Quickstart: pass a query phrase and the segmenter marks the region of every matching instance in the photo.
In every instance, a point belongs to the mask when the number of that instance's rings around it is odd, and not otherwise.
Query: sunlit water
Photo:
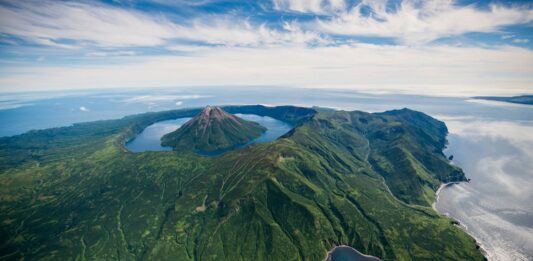
[[[318,106],[350,110],[360,110],[373,112],[406,107],[424,112],[446,122],[450,132],[448,154],[454,155],[454,163],[463,168],[471,182],[450,186],[441,191],[436,207],[442,213],[446,213],[457,219],[467,227],[467,231],[479,240],[491,260],[533,260],[533,154],[533,106],[455,98],[432,97],[408,95],[368,94],[342,90],[334,90],[266,88],[224,88],[220,87],[146,91],[111,91],[96,93],[53,93],[0,95],[0,136],[16,135],[29,130],[69,125],[78,122],[117,118],[136,113],[210,105],[243,104]]]
[[[126,148],[130,151],[134,152],[155,151],[168,151],[172,150],[172,147],[162,146],[160,141],[161,137],[168,133],[175,131],[176,130],[192,118],[179,118],[179,119],[163,121],[155,123],[147,127],[126,144]],[[289,124],[267,116],[262,116],[251,114],[237,114],[235,115],[246,120],[253,121],[258,123],[267,129],[262,135],[245,144],[242,144],[228,150],[217,151],[208,155],[210,156],[218,155],[233,149],[242,148],[251,144],[272,141],[286,133],[293,127]]]

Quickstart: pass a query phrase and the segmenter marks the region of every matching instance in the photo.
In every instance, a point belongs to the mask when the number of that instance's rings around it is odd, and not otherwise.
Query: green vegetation
[[[235,106],[223,108],[230,113],[254,113],[290,122],[298,126],[276,141],[253,145],[214,157],[203,157],[189,151],[130,153],[124,149],[123,142],[155,121],[195,115],[201,110],[195,109],[143,114],[112,121],[103,121],[32,132],[0,140],[0,259],[107,260],[324,260],[327,251],[337,244],[350,245],[362,252],[388,260],[483,260],[473,239],[431,208],[435,190],[441,182],[465,180],[463,172],[448,163],[442,152],[447,131],[444,124],[418,112],[403,110],[372,114],[361,112],[322,112],[294,107]]]
[[[245,120],[223,111],[220,107],[216,107],[206,106],[204,110],[177,130],[167,134],[162,137],[162,145],[174,147],[177,151],[193,151],[203,153],[208,153],[235,148],[248,142],[258,137],[267,130],[266,128],[255,122]]]

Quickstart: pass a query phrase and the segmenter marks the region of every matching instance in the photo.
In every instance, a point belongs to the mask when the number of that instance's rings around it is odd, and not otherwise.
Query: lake
[[[126,143],[125,146],[128,150],[133,152],[156,151],[168,151],[172,150],[172,147],[161,146],[161,137],[166,134],[174,131],[189,120],[192,118],[179,118],[179,119],[163,121],[155,123],[147,127],[140,133],[131,140]],[[262,116],[251,114],[234,114],[243,119],[256,122],[263,126],[267,129],[261,136],[247,143],[228,149],[215,151],[205,155],[206,156],[213,156],[221,154],[234,149],[242,148],[254,143],[257,143],[273,141],[289,131],[293,127],[287,123],[283,122],[267,116]]]
[[[16,93],[0,95],[0,136],[16,135],[30,130],[69,125],[78,122],[117,118],[137,113],[210,105],[242,105],[247,104],[317,106],[339,109],[375,112],[406,107],[424,112],[446,123],[450,133],[447,154],[455,156],[453,162],[462,168],[471,182],[449,186],[441,191],[436,207],[438,211],[456,218],[465,226],[467,231],[479,241],[491,260],[533,260],[533,174],[533,106],[475,100],[459,97],[434,97],[414,95],[364,93],[347,90],[264,88],[242,86],[229,88],[217,87],[204,87],[142,90],[113,90],[93,92],[49,93]],[[154,137],[155,143],[159,146],[158,140]]]
[[[365,255],[354,249],[348,246],[337,246],[329,253],[327,258],[326,261],[380,261],[381,259],[371,256]]]
[[[137,135],[132,139],[125,144],[125,146],[129,151],[133,152],[156,151],[171,151],[172,147],[161,146],[161,137],[166,134],[172,132],[192,118],[179,118],[179,119],[163,121],[155,123],[145,128],[142,132]]]

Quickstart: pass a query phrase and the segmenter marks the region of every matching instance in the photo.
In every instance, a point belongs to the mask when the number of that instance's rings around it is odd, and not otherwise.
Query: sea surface
[[[122,90],[0,94],[0,136],[9,136],[23,133],[29,130],[70,125],[79,122],[119,118],[127,115],[146,112],[211,105],[242,105],[247,104],[317,106],[348,110],[359,110],[375,112],[407,107],[424,112],[447,123],[449,131],[449,145],[445,153],[454,156],[453,163],[461,167],[472,181],[446,187],[441,191],[436,207],[438,211],[459,220],[466,230],[480,242],[490,260],[533,260],[533,180],[533,106],[453,97],[436,97],[412,95],[364,93],[346,90],[306,89],[262,87],[218,87],[204,88],[184,88],[140,90]],[[144,131],[159,133],[178,126],[178,122],[168,122],[159,127]]]

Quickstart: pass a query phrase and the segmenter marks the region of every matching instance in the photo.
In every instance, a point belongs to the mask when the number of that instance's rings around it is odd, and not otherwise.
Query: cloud
[[[518,6],[508,7],[501,5],[493,4],[486,10],[478,9],[472,5],[462,6],[456,5],[454,1],[446,0],[425,1],[409,0],[401,1],[395,10],[390,10],[386,1],[374,1],[364,0],[352,8],[335,16],[325,19],[319,19],[310,25],[325,33],[352,36],[369,36],[394,38],[405,44],[424,44],[442,38],[460,35],[471,32],[497,32],[501,27],[516,24],[525,24],[533,22],[533,10],[527,6]]]
[[[516,38],[518,39],[513,39],[512,42],[515,43],[523,44],[524,43],[528,43],[529,41],[529,39],[524,39]]]
[[[84,48],[91,46],[110,48],[127,47],[158,46],[172,45],[172,41],[192,41],[218,45],[241,46],[251,46],[281,44],[302,44],[322,40],[318,33],[303,31],[296,27],[289,31],[272,29],[263,24],[253,24],[245,19],[227,16],[208,15],[198,18],[193,17],[182,23],[173,22],[163,15],[153,15],[129,9],[123,9],[102,4],[92,4],[69,2],[44,1],[38,5],[32,3],[20,1],[15,1],[8,4],[0,5],[0,33],[16,36],[37,44],[60,48]],[[95,52],[93,56],[104,56],[117,54],[114,52]]]
[[[29,103],[31,104],[25,103],[21,103],[17,101],[13,101],[7,100],[8,101],[1,100],[0,103],[0,110],[5,110],[18,108],[31,105],[33,104]]]
[[[513,103],[501,101],[486,100],[480,99],[468,99],[467,102],[475,103],[492,106],[505,107],[509,107],[526,108],[530,108],[531,106],[532,105],[524,104]]]
[[[520,166],[524,166],[525,162],[515,156],[502,156],[500,157],[488,157],[480,160],[477,165],[479,173],[490,173],[489,179],[491,179],[493,183],[502,186],[500,189],[504,190],[509,194],[517,198],[532,198],[533,194],[530,189],[533,185],[533,179],[527,176],[526,177],[514,174],[508,170],[512,165],[520,164]]]
[[[0,5],[0,31],[5,34],[15,35],[40,44],[61,47],[77,47],[73,44],[60,42],[64,40],[72,40],[109,47],[128,46],[151,46],[163,44],[165,40],[173,37],[173,24],[162,17],[148,16],[142,13],[130,10],[120,9],[104,5],[67,2],[61,2],[43,1],[37,4],[31,2],[15,1],[5,5]]]
[[[247,21],[234,20],[229,18],[214,17],[213,19],[208,19],[196,20],[189,25],[184,25],[176,26],[175,31],[177,38],[184,40],[195,41],[213,45],[234,46],[264,47],[276,45],[280,46],[295,45],[304,45],[315,42],[324,43],[328,42],[316,32],[304,31],[296,24],[292,26],[288,23],[283,26],[283,30],[274,30],[270,28],[265,24],[255,25]]]
[[[99,57],[118,56],[133,56],[138,54],[137,52],[133,51],[109,51],[105,52],[101,51],[99,52],[90,52],[86,54],[86,56],[91,57]]]
[[[124,102],[131,103],[139,102],[144,103],[166,102],[171,101],[196,99],[205,98],[209,96],[199,95],[194,94],[192,95],[148,95],[136,96],[129,98],[125,99]],[[180,106],[177,104],[182,102],[181,101],[176,101],[176,105]]]
[[[200,12],[192,14],[186,19],[165,16],[165,12],[144,12],[130,8],[84,2],[44,1],[38,5],[23,1],[0,2],[0,40],[23,40],[47,46],[41,48],[24,44],[17,46],[8,45],[5,49],[13,58],[25,52],[47,58],[39,64],[8,60],[0,66],[0,91],[34,90],[83,88],[232,85],[264,85],[329,88],[346,88],[375,93],[397,92],[436,95],[504,95],[530,92],[533,81],[533,51],[515,46],[465,47],[425,44],[439,38],[471,32],[493,32],[506,25],[531,22],[532,10],[521,6],[492,5],[487,9],[478,9],[472,5],[458,6],[452,1],[403,1],[394,8],[387,7],[387,1],[364,1],[354,5],[351,1],[337,0],[274,0],[270,11],[281,17],[287,12],[306,13],[307,20],[262,20],[235,12],[221,14]],[[389,45],[356,43],[351,36],[372,36],[393,38],[404,44]],[[209,5],[212,0],[205,0],[198,4]],[[290,13],[290,17],[299,17],[303,14]],[[195,3],[183,0],[189,7]],[[162,4],[172,4],[162,0]]]
[[[273,0],[273,6],[275,10],[284,11],[288,11],[305,13],[324,14],[343,10],[345,8],[346,4],[344,0]]]
[[[217,46],[209,46],[189,45],[177,44],[175,45],[171,45],[166,47],[167,50],[178,52],[182,52],[189,53],[205,51],[213,48],[217,48]]]
[[[79,107],[79,110],[83,112],[87,112],[90,110],[86,107],[84,106],[80,106],[82,107]]]
[[[300,46],[257,48],[220,47],[203,51],[190,56],[131,57],[126,61],[112,62],[105,64],[72,65],[67,68],[62,66],[13,66],[3,69],[4,76],[0,78],[0,90],[5,91],[33,88],[37,90],[51,89],[90,88],[97,86],[101,88],[136,87],[192,86],[251,85],[333,88],[346,88],[367,91],[384,91],[451,96],[500,95],[531,92],[531,84],[533,80],[533,51],[522,48],[507,46],[489,49],[473,47],[436,46],[420,47],[362,44],[310,48]]]
[[[450,133],[470,138],[477,141],[483,141],[488,139],[493,140],[504,140],[515,147],[520,150],[526,155],[533,158],[533,132],[533,125],[524,123],[520,123],[509,121],[494,121],[471,118],[467,119],[455,118],[449,118],[445,121]]]

